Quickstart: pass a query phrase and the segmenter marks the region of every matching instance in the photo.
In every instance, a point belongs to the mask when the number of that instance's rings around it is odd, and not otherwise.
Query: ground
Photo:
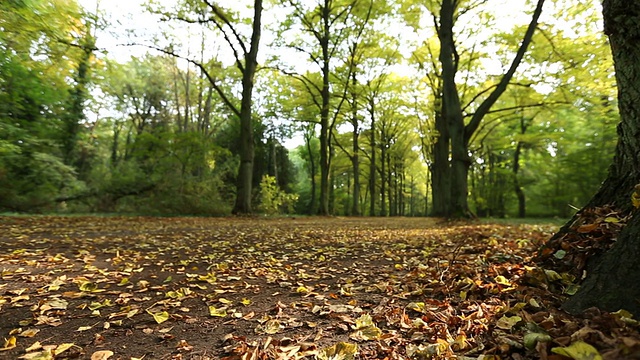
[[[468,222],[454,223],[422,218],[197,218],[0,216],[0,341],[1,359],[300,359],[447,359],[456,356],[461,359],[614,359],[640,359],[640,340],[637,323],[624,311],[608,315],[595,309],[576,318],[558,309],[565,296],[575,291],[576,279],[569,274],[541,268],[530,260],[538,248],[556,231],[558,226]]]

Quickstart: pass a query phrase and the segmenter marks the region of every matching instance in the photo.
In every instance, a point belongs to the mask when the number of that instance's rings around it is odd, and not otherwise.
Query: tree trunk
[[[595,207],[607,204],[612,204],[622,211],[629,211],[634,215],[619,235],[615,245],[594,264],[588,267],[588,275],[579,291],[564,304],[565,309],[574,313],[580,312],[594,305],[606,311],[627,310],[640,317],[640,286],[640,268],[637,263],[640,256],[640,216],[638,208],[632,207],[631,198],[635,187],[640,181],[640,89],[637,85],[640,81],[640,64],[637,60],[640,56],[640,2],[631,2],[624,0],[604,0],[603,5],[604,25],[605,33],[609,36],[615,66],[618,89],[618,102],[621,120],[617,130],[619,138],[613,163],[609,170],[608,177],[599,190],[586,207]]]
[[[442,115],[442,110],[437,108],[435,116],[435,125],[438,136],[433,148],[433,164],[430,168],[432,177],[432,216],[441,217],[448,216],[450,203],[450,184],[449,180],[450,174],[450,168],[449,157],[450,145],[448,127],[446,121]]]
[[[330,190],[329,188],[330,184],[329,180],[330,174],[329,144],[330,130],[329,118],[330,106],[330,56],[329,48],[330,18],[330,5],[328,0],[325,0],[322,9],[322,24],[323,28],[321,37],[318,39],[321,47],[322,71],[322,81],[321,98],[322,102],[320,116],[320,171],[321,175],[320,188],[320,207],[319,211],[320,215],[330,215],[329,204]]]
[[[328,202],[329,210],[325,215],[330,215],[335,213],[335,168],[330,166],[331,162],[335,155],[335,149],[331,143],[331,139],[329,142],[329,191]]]
[[[463,114],[455,78],[457,70],[458,57],[453,36],[454,19],[456,10],[455,0],[443,0],[440,15],[440,24],[438,34],[441,45],[439,58],[442,68],[443,91],[442,96],[442,110],[444,121],[446,122],[451,143],[451,164],[450,181],[451,191],[450,208],[446,215],[457,217],[463,217],[468,213],[467,194],[467,176],[470,160],[465,143]]]
[[[65,118],[64,131],[62,140],[63,160],[65,164],[76,166],[77,170],[84,170],[85,165],[83,159],[78,157],[77,150],[78,139],[81,129],[81,125],[85,119],[84,109],[88,94],[87,86],[89,82],[90,62],[95,44],[95,40],[91,34],[91,30],[89,27],[82,44],[82,55],[79,61],[77,71],[74,77],[76,83],[70,92],[70,99],[69,110]]]
[[[316,172],[316,168],[314,155],[312,150],[311,143],[313,128],[313,124],[311,124],[309,129],[306,130],[309,132],[305,132],[305,139],[308,153],[309,157],[310,167],[309,171],[311,180],[311,196],[310,203],[308,209],[309,214],[313,215],[317,214],[316,201],[316,178],[315,180]]]
[[[371,120],[371,129],[370,140],[371,154],[370,158],[369,181],[369,190],[371,198],[370,203],[370,207],[369,216],[376,216],[375,208],[376,209],[376,165],[376,147],[375,126],[376,122],[375,111],[375,102],[373,96],[369,100],[369,108]]]
[[[242,94],[240,114],[240,163],[236,186],[237,191],[235,205],[233,211],[234,214],[248,214],[252,212],[251,202],[252,198],[253,165],[254,163],[254,146],[252,112],[252,97],[255,73],[257,68],[257,58],[261,33],[262,0],[255,0],[254,5],[254,14],[250,50],[245,55],[245,65],[242,75]]]
[[[518,175],[520,165],[519,162],[520,156],[522,149],[522,142],[518,141],[514,154],[513,166],[514,188],[518,201],[518,218],[526,218],[526,200],[524,192],[519,182]]]
[[[353,200],[351,212],[351,215],[356,216],[361,215],[360,206],[360,188],[359,165],[359,129],[357,95],[355,88],[357,84],[356,74],[354,70],[352,77],[352,84],[354,88],[352,95],[352,124],[353,128],[352,139],[352,150],[353,154],[351,158],[353,169]]]
[[[384,136],[383,138],[383,143],[381,147],[381,169],[380,173],[381,177],[380,196],[381,200],[380,211],[380,216],[387,216],[386,200],[385,196],[386,192],[386,172],[385,174],[386,168],[386,145],[384,145]]]
[[[443,203],[441,194],[435,195],[442,189],[435,189],[443,185],[440,182],[444,172],[444,165],[436,163],[434,167],[434,215],[443,215],[453,217],[468,217],[473,216],[468,207],[468,174],[471,163],[469,152],[469,142],[484,117],[506,89],[522,59],[532,38],[542,11],[544,0],[539,0],[522,42],[509,68],[495,88],[478,107],[467,125],[465,125],[460,100],[455,81],[459,58],[455,45],[453,34],[454,23],[457,16],[457,7],[460,2],[453,0],[443,0],[441,5],[438,32],[441,47],[439,57],[442,68],[442,114],[445,125],[436,123],[436,128],[448,126],[448,132],[451,148],[451,160],[449,177],[444,180],[449,182],[450,190],[450,200]]]

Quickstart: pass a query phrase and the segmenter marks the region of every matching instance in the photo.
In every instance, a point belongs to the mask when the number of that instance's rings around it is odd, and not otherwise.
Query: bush
[[[260,185],[260,201],[259,210],[266,214],[271,215],[285,213],[292,213],[294,210],[294,206],[298,199],[298,195],[287,193],[278,187],[277,182],[275,177],[267,175],[263,175]]]

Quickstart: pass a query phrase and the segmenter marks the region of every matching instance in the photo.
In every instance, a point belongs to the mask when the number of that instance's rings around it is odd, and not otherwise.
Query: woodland
[[[464,1],[443,13],[449,15],[446,36],[438,2],[386,1],[266,2],[239,4],[230,8],[209,1],[151,2],[139,10],[155,21],[105,47],[99,42],[117,26],[100,7],[87,9],[70,0],[42,1],[14,0],[1,4],[0,28],[0,212],[123,213],[150,215],[305,214],[314,215],[536,217],[568,217],[588,202],[606,176],[617,138],[615,127],[619,120],[611,54],[602,26],[602,14],[598,1],[547,1],[545,5],[524,1],[507,14],[493,1]],[[445,37],[451,41],[449,63],[442,64],[440,45]],[[110,54],[143,48],[144,52],[117,60]],[[161,34],[145,37],[144,28],[160,27]],[[456,99],[452,110],[443,109],[444,99]]]
[[[0,3],[0,308],[0,359],[59,359],[306,359],[329,360],[376,359],[513,359],[584,360],[640,358],[640,265],[640,88],[640,2],[548,0],[514,2],[481,0],[402,1],[347,0],[219,2],[196,0],[142,2],[131,29],[99,2],[84,0],[13,0]],[[131,49],[123,61],[117,48]],[[119,41],[107,47],[101,37]]]

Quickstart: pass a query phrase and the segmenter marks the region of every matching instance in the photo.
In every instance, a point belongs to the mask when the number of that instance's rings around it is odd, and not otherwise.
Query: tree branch
[[[465,126],[464,133],[464,140],[467,145],[472,135],[477,129],[481,121],[502,94],[506,89],[517,68],[522,60],[532,39],[540,17],[545,0],[539,0],[520,47],[519,48],[507,72],[501,79],[498,85],[495,89],[481,104],[472,117],[470,122]]]
[[[206,77],[216,92],[220,97],[225,104],[236,116],[240,117],[240,111],[231,101],[224,92],[222,88],[217,84],[217,80],[210,74],[204,65],[199,62],[189,58],[185,57],[174,52],[174,51],[161,48],[154,46],[142,44],[131,44],[149,48],[160,52],[170,56],[185,60],[199,68]]]

